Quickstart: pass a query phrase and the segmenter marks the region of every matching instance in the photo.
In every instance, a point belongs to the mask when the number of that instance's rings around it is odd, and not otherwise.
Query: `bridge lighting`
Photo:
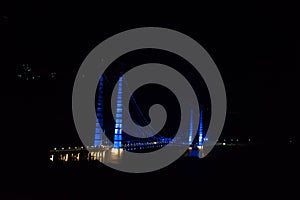
[[[114,148],[121,148],[122,146],[122,110],[123,112],[122,103],[122,77],[120,77],[119,80],[118,90],[117,101],[118,101],[116,109],[116,122],[115,126],[114,143]]]

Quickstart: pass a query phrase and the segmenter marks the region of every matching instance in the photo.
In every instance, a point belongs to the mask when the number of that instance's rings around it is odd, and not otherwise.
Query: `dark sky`
[[[299,40],[296,30],[297,22],[296,13],[291,5],[278,5],[274,4],[258,5],[242,5],[238,8],[228,5],[219,8],[196,5],[183,6],[179,5],[166,6],[158,5],[141,5],[140,9],[128,5],[124,8],[108,7],[104,5],[93,6],[89,5],[57,5],[45,4],[41,5],[31,4],[23,5],[7,5],[1,6],[0,21],[1,63],[3,92],[1,96],[6,104],[13,105],[4,107],[11,125],[16,121],[20,124],[21,129],[17,131],[9,131],[18,135],[21,131],[32,134],[33,144],[38,143],[37,135],[45,133],[48,138],[45,142],[48,146],[78,142],[78,138],[74,131],[74,125],[72,121],[71,104],[72,85],[77,71],[81,63],[86,56],[95,46],[108,37],[125,30],[132,28],[147,26],[154,26],[170,28],[184,33],[198,41],[208,52],[214,60],[222,75],[225,85],[228,98],[228,115],[224,129],[226,135],[236,137],[252,137],[264,140],[272,140],[282,138],[286,140],[296,136],[295,130],[296,124],[296,99],[299,62],[295,62],[300,53],[295,48]],[[28,63],[35,72],[47,74],[56,71],[58,80],[50,82],[43,82],[36,84],[17,81],[16,76],[16,70],[24,63]],[[23,134],[19,137],[26,141],[28,137]],[[70,136],[75,139],[69,142]],[[12,112],[17,114],[17,120]]]

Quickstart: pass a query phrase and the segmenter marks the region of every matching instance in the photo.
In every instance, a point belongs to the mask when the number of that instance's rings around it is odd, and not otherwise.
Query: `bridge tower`
[[[199,130],[199,137],[198,146],[202,147],[203,145],[203,111],[204,110],[200,109],[200,115]]]
[[[190,121],[189,137],[188,139],[189,145],[192,145],[193,141],[192,135],[193,131],[193,110],[191,110]]]
[[[94,141],[94,145],[95,147],[101,145],[102,145],[103,141],[102,140],[102,135],[104,134],[103,123],[103,76],[101,76],[99,83],[98,91],[98,95],[96,107],[96,117],[97,115],[96,122],[95,134]]]
[[[114,143],[113,147],[116,148],[121,148],[122,146],[122,115],[123,111],[122,98],[122,84],[123,80],[122,79],[122,75],[119,79],[118,89],[117,98],[116,115],[116,119],[114,137]]]

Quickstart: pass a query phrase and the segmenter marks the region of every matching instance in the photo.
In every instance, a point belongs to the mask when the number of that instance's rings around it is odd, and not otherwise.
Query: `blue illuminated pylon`
[[[118,90],[117,99],[116,114],[116,118],[114,138],[114,148],[121,148],[122,146],[122,110],[123,112],[122,103],[122,77],[120,77],[119,80]]]
[[[198,141],[199,146],[203,146],[203,112],[200,108],[200,115],[199,130],[199,143]]]
[[[188,143],[189,141],[189,145],[192,145],[193,139],[192,141],[193,127],[193,110],[191,110],[190,123],[189,138]]]
[[[96,122],[95,134],[94,141],[94,146],[97,146],[102,145],[102,137],[103,133],[104,133],[102,129],[103,127],[103,77],[101,77],[99,83],[98,91],[98,95],[96,107],[96,117],[97,115]]]

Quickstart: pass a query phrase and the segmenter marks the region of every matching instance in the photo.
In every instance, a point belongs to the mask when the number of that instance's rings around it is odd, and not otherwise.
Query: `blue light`
[[[94,146],[98,146],[102,144],[102,134],[103,134],[102,130],[101,125],[103,125],[103,77],[101,77],[99,81],[99,90],[97,102],[96,113],[97,118],[96,120],[96,124],[94,140]]]
[[[122,77],[120,77],[119,80],[118,90],[116,110],[116,122],[115,127],[114,144],[114,148],[121,148],[122,146],[122,111],[123,113],[122,104]]]
[[[203,145],[203,112],[204,111],[200,110],[200,115],[199,130],[199,144],[198,142],[199,146],[201,146]]]
[[[95,140],[101,140],[101,135],[100,134],[96,134],[95,136]]]
[[[193,144],[192,143],[192,139],[193,127],[193,110],[191,110],[190,121],[190,126],[189,141],[189,145]]]
[[[122,128],[122,124],[116,123],[115,128]]]
[[[122,140],[122,136],[118,134],[115,134],[114,139],[115,140],[117,141]]]
[[[95,133],[99,134],[100,132],[101,134],[101,128],[96,128]]]

